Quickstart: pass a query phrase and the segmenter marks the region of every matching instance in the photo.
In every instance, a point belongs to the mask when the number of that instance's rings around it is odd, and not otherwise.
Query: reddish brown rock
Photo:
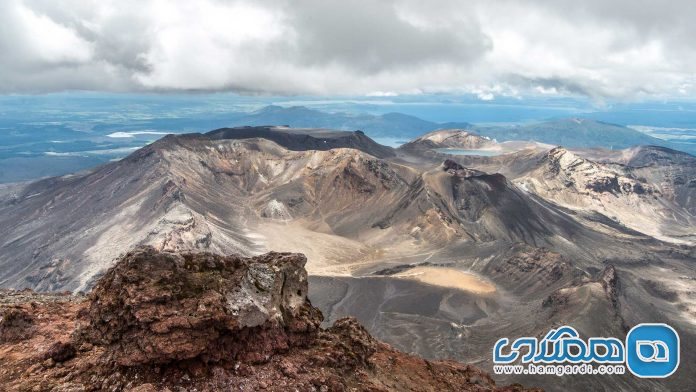
[[[76,350],[71,342],[60,342],[60,341],[53,344],[48,350],[45,355],[46,359],[50,359],[56,362],[63,362],[73,358],[76,354]]]
[[[376,340],[354,319],[340,319],[330,329],[320,330],[321,314],[306,298],[307,284],[304,255],[274,252],[253,258],[225,257],[205,253],[183,254],[157,252],[150,248],[141,248],[124,256],[99,282],[89,297],[0,292],[0,311],[18,309],[33,317],[34,333],[20,343],[0,341],[0,385],[8,390],[65,391],[171,391],[186,390],[209,391],[231,390],[250,391],[264,390],[273,391],[523,391],[521,386],[497,387],[489,375],[474,367],[450,361],[428,361],[398,351]]]
[[[307,290],[306,259],[302,254],[270,253],[249,259],[233,256],[223,257],[207,253],[189,254],[159,253],[148,246],[129,253],[102,277],[91,294],[90,327],[85,331],[91,342],[105,346],[118,364],[127,366],[167,362],[196,358],[206,362],[216,362],[222,359],[250,362],[262,362],[275,353],[299,345],[307,345],[310,334],[316,331],[322,320],[321,313],[310,305],[306,298]]]
[[[31,335],[33,327],[33,317],[26,311],[21,308],[14,307],[10,307],[5,309],[0,310],[0,342],[16,342],[27,338]]]

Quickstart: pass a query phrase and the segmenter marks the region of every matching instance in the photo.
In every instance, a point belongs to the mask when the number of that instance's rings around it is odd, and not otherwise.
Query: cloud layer
[[[413,0],[396,1],[282,0],[240,1],[202,0],[195,2],[152,0],[5,0],[0,3],[0,92],[43,92],[76,89],[110,91],[224,90],[252,93],[337,95],[451,92],[473,93],[486,100],[498,95],[536,94],[579,94],[596,98],[693,97],[696,93],[696,11],[689,0],[668,2],[641,0],[597,0],[471,1],[441,0],[425,2]]]

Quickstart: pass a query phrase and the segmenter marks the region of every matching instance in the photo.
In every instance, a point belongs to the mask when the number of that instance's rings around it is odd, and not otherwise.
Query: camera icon
[[[626,363],[629,371],[637,377],[646,378],[666,378],[675,372],[679,365],[680,355],[680,343],[678,334],[673,328],[665,324],[657,323],[644,323],[633,327],[626,336]]]

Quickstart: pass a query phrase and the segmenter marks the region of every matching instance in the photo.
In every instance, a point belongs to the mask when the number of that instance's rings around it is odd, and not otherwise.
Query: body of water
[[[434,150],[440,153],[454,155],[464,155],[487,156],[495,156],[500,155],[504,152],[500,151],[480,150],[454,149],[456,148],[439,148]]]

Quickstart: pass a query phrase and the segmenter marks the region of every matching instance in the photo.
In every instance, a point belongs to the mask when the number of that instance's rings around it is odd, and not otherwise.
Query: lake
[[[440,153],[454,155],[465,155],[488,156],[495,156],[500,155],[504,152],[500,151],[484,150],[469,150],[465,149],[445,148],[439,148],[434,150]]]

